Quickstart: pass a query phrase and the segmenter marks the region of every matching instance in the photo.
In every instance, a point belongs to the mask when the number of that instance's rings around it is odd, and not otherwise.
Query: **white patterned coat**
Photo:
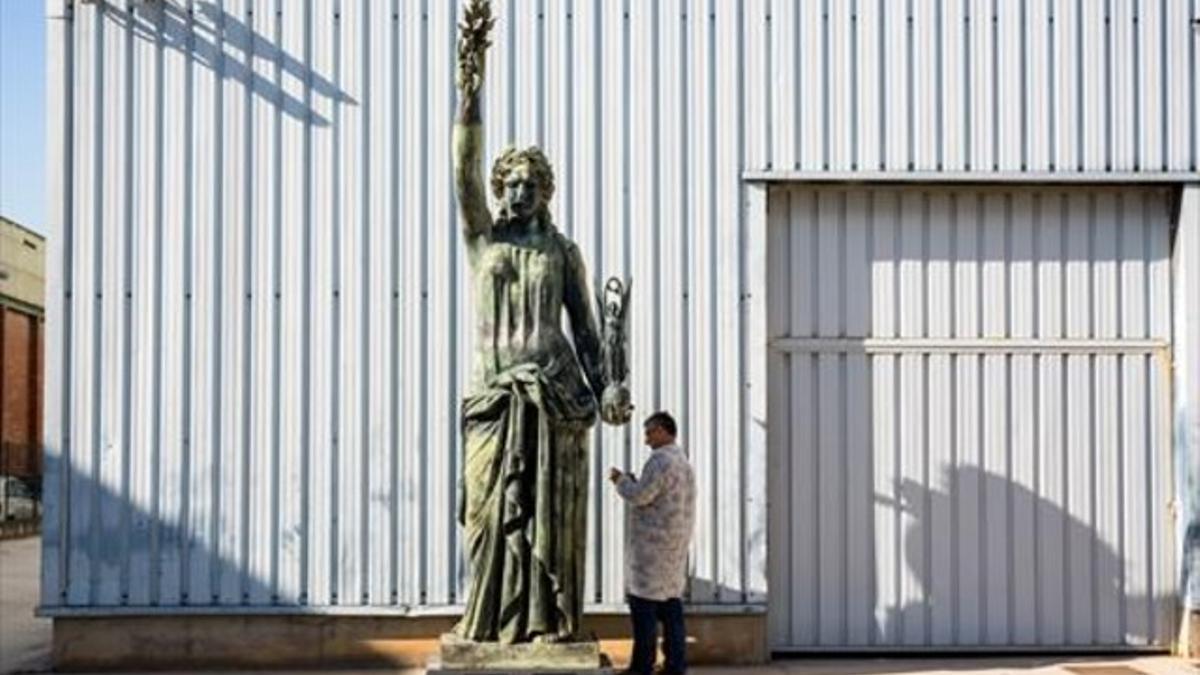
[[[625,571],[626,589],[629,594],[652,600],[664,600],[682,596],[686,583],[688,550],[693,529],[696,491],[694,472],[684,452],[674,444],[655,449],[644,465],[640,479],[630,474],[623,475],[616,483],[617,493],[628,502],[626,520]]]

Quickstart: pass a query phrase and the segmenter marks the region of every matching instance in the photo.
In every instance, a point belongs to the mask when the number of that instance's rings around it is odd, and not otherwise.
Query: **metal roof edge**
[[[838,171],[770,170],[744,170],[740,178],[748,183],[862,184],[993,184],[1050,185],[1169,185],[1200,184],[1200,171],[1128,171],[1064,172],[992,171]]]

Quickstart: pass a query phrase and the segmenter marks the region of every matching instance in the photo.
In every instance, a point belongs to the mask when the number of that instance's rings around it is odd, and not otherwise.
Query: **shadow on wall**
[[[225,11],[214,2],[198,1],[191,9],[179,6],[175,1],[164,0],[160,2],[136,2],[131,11],[123,10],[111,2],[98,2],[96,6],[101,15],[129,31],[138,38],[161,44],[165,48],[177,50],[199,65],[210,69],[218,78],[236,80],[256,97],[292,118],[319,126],[329,126],[330,120],[316,112],[305,100],[285,91],[281,84],[288,78],[294,79],[300,88],[309,87],[313,96],[323,97],[334,103],[357,105],[357,101],[331,80],[317,72],[296,55],[283,50],[274,39],[256,30],[250,22],[257,16],[251,11],[241,18]],[[276,21],[280,21],[280,15],[269,12]]]
[[[305,531],[274,536],[271,522],[240,537],[227,534],[244,512],[225,513],[218,507],[205,514],[189,512],[188,503],[197,496],[184,489],[169,510],[160,500],[141,506],[135,483],[192,485],[193,473],[212,469],[184,466],[168,475],[157,462],[111,474],[105,462],[121,463],[120,457],[90,455],[102,467],[103,480],[75,470],[64,476],[65,466],[58,452],[46,453],[48,503],[52,506],[44,524],[43,583],[56,584],[42,593],[43,611],[82,609],[87,611],[55,627],[54,665],[70,669],[153,669],[187,667],[374,667],[421,666],[437,648],[439,635],[451,629],[457,614],[402,615],[403,606],[344,602],[342,608],[310,605],[301,600],[312,581],[305,572],[285,580],[280,576],[280,558],[289,555],[304,561],[315,555]],[[765,651],[765,626],[752,615],[725,617],[733,623],[714,622],[705,614],[689,618],[690,649],[695,663],[755,662]],[[625,664],[630,649],[628,619],[621,613],[588,615],[586,624],[618,666]],[[232,486],[202,480],[203,490],[253,491],[244,478]],[[714,596],[732,591],[695,578],[692,588]],[[341,564],[359,564],[356,560],[343,558]]]
[[[1163,565],[1149,566],[1165,554],[1151,551],[1151,514],[1141,513],[1141,522],[1119,523],[1118,494],[1091,495],[1094,514],[1108,512],[1122,551],[1101,540],[1095,527],[1010,479],[972,467],[944,467],[938,490],[911,479],[897,480],[896,497],[876,495],[877,503],[893,506],[896,519],[909,521],[902,531],[904,563],[926,599],[905,603],[898,599],[882,616],[876,615],[877,631],[905,644],[912,635],[932,644],[1101,645],[1167,645],[1173,636],[1176,597],[1163,591],[1173,584],[1163,577]],[[994,540],[988,535],[999,527],[985,522],[985,500],[1005,502],[1009,517]],[[988,607],[987,600],[1005,596],[1005,607]],[[1128,533],[1141,532],[1134,542]]]

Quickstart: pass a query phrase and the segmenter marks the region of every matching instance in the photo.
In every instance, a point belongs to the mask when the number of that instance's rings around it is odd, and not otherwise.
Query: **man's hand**
[[[615,467],[610,467],[608,474],[608,477],[611,482],[615,483],[624,475],[623,471]]]

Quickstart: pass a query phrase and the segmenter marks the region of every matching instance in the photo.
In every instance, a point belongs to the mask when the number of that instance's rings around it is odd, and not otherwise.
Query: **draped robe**
[[[465,547],[472,575],[465,613],[455,630],[461,637],[478,641],[523,642],[540,635],[574,636],[578,633],[582,611],[586,545],[589,428],[596,422],[598,392],[603,391],[599,342],[587,290],[586,273],[577,247],[546,222],[531,223],[532,234],[514,235],[501,226],[477,237],[470,255],[476,302],[476,361],[471,384],[462,404],[463,467],[459,519],[465,530]],[[573,343],[561,331],[563,309],[571,320]]]

